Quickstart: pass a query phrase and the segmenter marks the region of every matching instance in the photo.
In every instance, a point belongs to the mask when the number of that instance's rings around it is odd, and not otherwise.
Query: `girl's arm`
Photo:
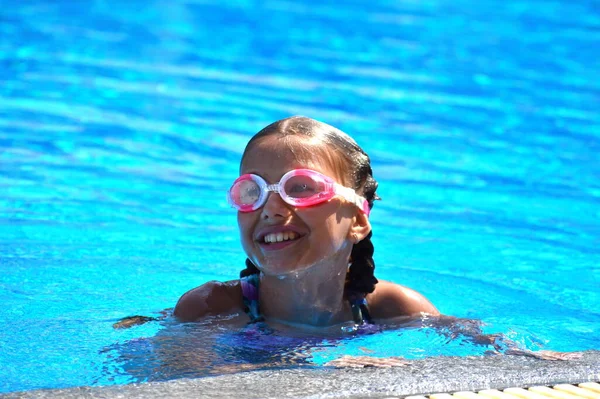
[[[164,319],[172,313],[179,321],[188,322],[199,320],[207,316],[226,315],[243,312],[243,304],[241,288],[237,280],[225,282],[211,281],[189,291],[180,298],[175,308],[166,309],[161,312],[161,316],[155,317],[137,315],[125,317],[113,324],[113,328],[118,329],[129,328],[138,325],[144,324],[150,321],[156,321]]]
[[[187,292],[180,298],[174,310],[174,316],[181,321],[196,321],[206,316],[225,315],[236,313],[243,312],[243,303],[241,287],[238,280],[225,282],[211,281]]]
[[[386,281],[380,281],[376,286],[375,291],[367,296],[371,316],[376,319],[390,319],[405,316],[409,316],[413,317],[425,314],[436,316],[441,314],[434,305],[421,294],[407,287]]]

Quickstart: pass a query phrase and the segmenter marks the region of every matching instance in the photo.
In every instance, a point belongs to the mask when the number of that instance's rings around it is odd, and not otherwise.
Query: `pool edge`
[[[0,394],[1,399],[18,398],[161,398],[165,397],[178,398],[204,397],[209,398],[237,397],[254,398],[319,398],[400,397],[462,391],[477,391],[487,389],[503,389],[513,387],[526,387],[538,385],[575,384],[600,380],[600,351],[583,351],[581,359],[568,361],[548,361],[516,356],[466,357],[439,357],[412,361],[407,367],[350,369],[314,369],[302,368],[245,372],[219,376],[115,386],[66,388],[62,389],[47,389]]]

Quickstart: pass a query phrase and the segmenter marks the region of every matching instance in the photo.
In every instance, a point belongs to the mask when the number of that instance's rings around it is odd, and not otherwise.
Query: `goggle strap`
[[[270,184],[265,187],[267,191],[272,192],[279,192],[279,187],[280,187],[279,183],[273,183],[275,184]]]
[[[342,195],[345,199],[354,204],[360,209],[368,216],[370,212],[370,209],[368,205],[368,201],[363,197],[359,195],[352,189],[341,185],[336,183],[335,185],[337,194]]]

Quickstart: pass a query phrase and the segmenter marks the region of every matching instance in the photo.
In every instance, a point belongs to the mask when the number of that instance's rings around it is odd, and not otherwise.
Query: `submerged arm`
[[[452,316],[440,315],[436,317],[423,317],[423,327],[430,327],[434,328],[440,333],[452,339],[454,339],[460,336],[466,338],[477,345],[486,346],[492,346],[497,354],[524,356],[545,360],[571,360],[581,358],[581,353],[575,352],[561,352],[546,350],[534,351],[520,347],[518,343],[510,339],[505,335],[501,333],[491,334],[485,334],[482,329],[483,322],[479,320],[460,318]]]

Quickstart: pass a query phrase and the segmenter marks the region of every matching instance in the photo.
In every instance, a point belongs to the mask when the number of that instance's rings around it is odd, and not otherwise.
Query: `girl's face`
[[[327,202],[310,207],[298,208],[284,202],[278,193],[270,193],[264,206],[252,212],[237,212],[242,245],[248,257],[265,275],[284,276],[309,270],[313,266],[323,261],[336,262],[340,267],[340,272],[346,268],[354,240],[351,228],[358,218],[368,221],[360,212],[356,206],[337,196]],[[293,169],[312,169],[332,178],[344,185],[342,177],[336,174],[334,167],[317,155],[323,151],[315,151],[300,161],[284,141],[276,136],[268,136],[258,140],[242,159],[241,174],[251,173],[261,176],[268,184],[277,183],[284,174]],[[292,137],[292,145],[302,138]],[[324,144],[307,144],[317,146]]]

